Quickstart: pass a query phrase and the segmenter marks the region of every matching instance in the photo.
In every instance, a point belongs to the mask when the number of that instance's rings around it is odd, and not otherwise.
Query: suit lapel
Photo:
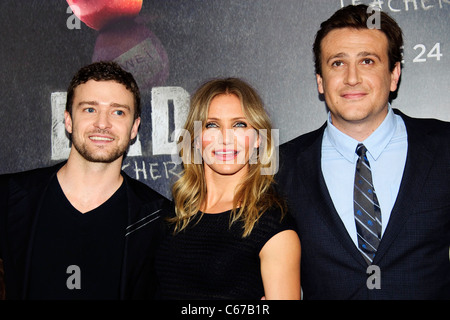
[[[129,251],[134,247],[134,243],[130,245],[130,241],[133,242],[135,238],[131,238],[125,235],[125,246],[124,250],[122,271],[120,291],[120,299],[122,300],[127,299],[130,294],[130,281],[132,281],[129,275],[134,273],[134,270],[131,270],[134,265],[133,263],[134,255]],[[141,203],[140,199],[139,199],[131,192],[127,177],[125,174],[121,174],[124,178],[124,183],[126,184],[128,207],[128,211],[127,226],[129,226],[136,221],[136,215],[139,215],[139,206]]]
[[[67,161],[65,161],[51,167],[44,168],[38,170],[41,172],[38,178],[27,179],[21,183],[23,183],[21,191],[22,197],[27,200],[23,202],[24,207],[20,208],[22,212],[16,214],[20,216],[25,212],[30,219],[26,219],[27,225],[18,225],[17,227],[28,227],[29,222],[29,237],[23,238],[26,243],[21,243],[26,250],[25,253],[22,294],[21,298],[26,299],[31,269],[31,261],[32,253],[38,220],[48,187],[51,181],[56,175],[59,170]],[[17,226],[10,225],[8,232],[20,234],[24,232],[23,229],[15,231],[14,228]],[[29,215],[30,212],[34,212],[35,214]],[[39,182],[35,185],[36,181]]]
[[[143,255],[150,257],[152,253],[147,250],[153,250],[157,234],[157,229],[145,229],[145,232],[141,232],[146,226],[154,224],[156,220],[161,218],[163,204],[159,201],[151,201],[150,195],[146,194],[139,194],[137,189],[132,185],[132,179],[122,172],[127,190],[128,212],[128,221],[125,234],[125,248],[124,252],[120,291],[120,299],[132,299],[136,298],[135,294],[144,286],[152,286],[152,283],[138,283],[143,272],[151,272],[147,268],[151,268],[151,266],[145,266],[149,259],[143,258]],[[151,288],[148,288],[149,293]]]
[[[353,242],[335,208],[325,182],[321,168],[321,155],[322,139],[325,126],[323,126],[319,134],[309,147],[305,148],[298,158],[297,166],[301,171],[300,177],[302,177],[300,183],[304,183],[305,188],[316,207],[314,211],[318,214],[330,230],[330,231],[341,243],[344,248],[362,265],[367,265],[364,259]]]
[[[410,213],[414,211],[414,201],[410,200],[419,198],[420,193],[427,176],[431,168],[433,158],[436,154],[437,148],[436,144],[430,139],[426,138],[427,133],[423,129],[415,130],[413,120],[398,112],[405,122],[408,138],[408,146],[407,157],[403,174],[397,198],[391,213],[390,218],[373,263],[376,264],[383,256],[392,244],[402,229]]]

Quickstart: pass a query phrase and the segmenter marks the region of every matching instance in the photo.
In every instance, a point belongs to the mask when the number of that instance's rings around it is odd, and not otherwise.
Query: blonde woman
[[[264,299],[300,299],[300,243],[291,218],[285,211],[284,203],[273,190],[273,175],[278,167],[271,125],[260,98],[252,87],[240,79],[230,78],[209,81],[202,85],[192,97],[189,113],[179,145],[184,168],[183,176],[173,185],[174,212],[168,222],[168,232],[161,245],[156,264],[163,299]]]

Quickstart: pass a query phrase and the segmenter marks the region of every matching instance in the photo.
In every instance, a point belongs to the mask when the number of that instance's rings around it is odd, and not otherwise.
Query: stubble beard
[[[90,162],[99,163],[111,163],[123,156],[127,150],[129,145],[130,140],[125,144],[117,146],[112,150],[106,154],[103,152],[96,152],[96,150],[89,150],[86,144],[79,142],[77,138],[72,134],[72,145],[82,157],[86,160]],[[99,147],[99,150],[103,150],[105,148]]]

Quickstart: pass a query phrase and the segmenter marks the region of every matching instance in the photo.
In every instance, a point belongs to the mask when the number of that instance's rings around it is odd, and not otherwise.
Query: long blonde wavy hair
[[[201,127],[203,131],[208,115],[209,107],[213,98],[222,94],[234,94],[240,99],[243,112],[249,123],[258,133],[260,142],[258,150],[252,152],[257,158],[249,162],[249,170],[246,176],[241,181],[235,192],[230,219],[230,225],[239,220],[243,221],[243,237],[248,236],[256,223],[263,213],[273,206],[278,206],[284,215],[285,207],[284,202],[276,193],[273,187],[274,181],[273,177],[278,168],[278,160],[271,122],[269,117],[264,109],[262,101],[257,92],[247,83],[237,78],[228,78],[210,80],[202,85],[192,96],[189,111],[183,132],[178,141],[179,154],[183,162],[183,170],[181,178],[173,184],[172,191],[176,216],[169,220],[175,224],[175,233],[185,229],[194,216],[199,214],[200,209],[206,198],[207,189],[205,178],[203,161],[198,161],[201,157],[201,150],[196,149],[194,141],[200,137],[202,133],[194,123],[201,120]]]

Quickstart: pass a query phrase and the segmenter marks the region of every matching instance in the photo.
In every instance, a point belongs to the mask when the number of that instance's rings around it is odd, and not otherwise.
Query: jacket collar
[[[394,110],[395,113],[401,116],[404,121],[407,132],[408,148],[406,162],[399,190],[396,201],[392,210],[390,218],[373,262],[376,265],[396,239],[407,219],[414,210],[414,202],[410,199],[418,199],[429,171],[433,163],[433,159],[437,154],[438,146],[436,141],[429,137],[429,132],[425,126],[420,125],[419,120],[411,118],[405,115],[398,110]]]

